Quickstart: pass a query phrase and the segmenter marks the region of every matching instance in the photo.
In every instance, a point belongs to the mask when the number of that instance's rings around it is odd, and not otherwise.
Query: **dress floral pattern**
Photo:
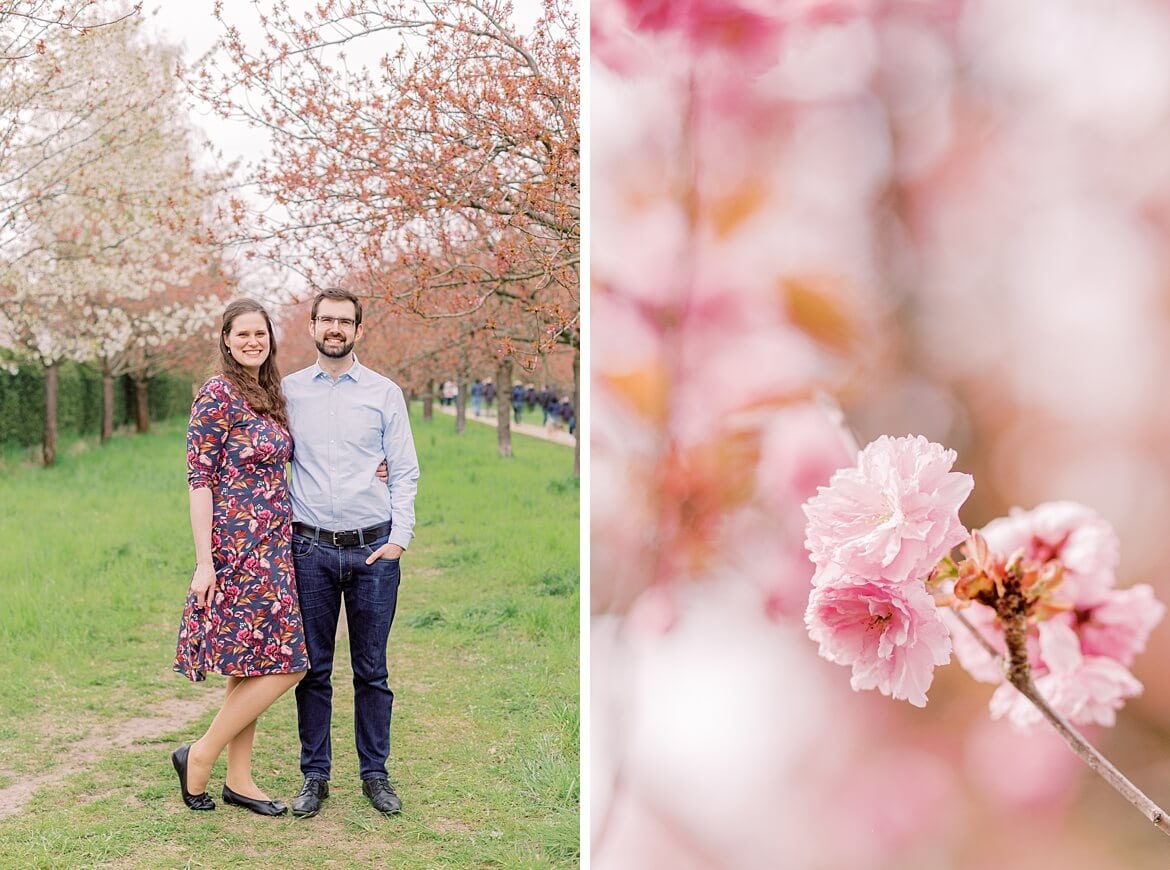
[[[188,483],[191,488],[210,487],[213,501],[212,548],[218,587],[210,608],[196,607],[194,594],[188,594],[179,631],[174,670],[194,681],[203,680],[208,671],[237,677],[306,671],[309,666],[291,556],[291,514],[285,468],[292,453],[291,433],[275,422],[254,412],[229,381],[216,375],[203,385],[194,401],[187,436]]]

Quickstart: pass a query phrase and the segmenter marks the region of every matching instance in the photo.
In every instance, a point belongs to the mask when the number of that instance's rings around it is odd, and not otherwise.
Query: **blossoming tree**
[[[56,369],[61,360],[100,361],[106,379],[139,348],[160,343],[208,317],[206,300],[173,293],[208,268],[214,254],[206,235],[217,177],[195,168],[193,147],[172,71],[174,55],[142,41],[139,19],[129,19],[90,31],[54,30],[41,52],[26,62],[29,83],[41,78],[11,132],[10,161],[17,168],[2,189],[10,220],[0,241],[7,256],[2,279],[7,290],[0,305],[5,340],[46,367],[44,462],[51,464],[56,453]]]
[[[546,0],[530,30],[519,27],[509,2],[452,2],[439,5],[389,0],[366,4],[327,0],[300,16],[281,6],[259,17],[265,44],[252,48],[232,25],[237,10],[218,7],[227,30],[218,54],[188,77],[196,91],[224,116],[245,118],[269,131],[273,148],[256,169],[254,181],[275,207],[255,217],[247,239],[257,256],[267,256],[300,273],[311,285],[322,286],[356,274],[379,275],[389,261],[407,270],[409,284],[375,287],[375,292],[423,317],[468,319],[467,334],[490,330],[501,353],[524,363],[558,344],[579,347],[579,54],[573,5],[563,0]],[[507,316],[484,316],[494,309],[509,309]]]

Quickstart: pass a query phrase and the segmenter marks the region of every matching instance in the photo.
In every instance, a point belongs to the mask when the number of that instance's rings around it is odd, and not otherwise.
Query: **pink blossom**
[[[860,452],[856,468],[841,469],[803,507],[808,520],[805,545],[818,568],[835,562],[847,573],[892,583],[925,577],[947,552],[968,537],[957,513],[974,486],[971,475],[949,471],[957,454],[920,436],[893,438],[883,435]]]
[[[805,623],[813,640],[819,643],[819,654],[829,661],[852,666],[851,686],[856,690],[876,688],[888,697],[908,700],[915,706],[924,707],[935,666],[946,664],[950,660],[951,640],[930,595],[920,584],[895,585],[886,580],[871,580],[846,575],[822,582],[813,589],[805,615]]]
[[[1040,652],[1046,672],[1035,678],[1036,689],[1051,707],[1074,724],[1081,725],[1094,724],[1109,726],[1115,725],[1115,714],[1124,704],[1124,699],[1142,694],[1143,686],[1124,666],[1112,658],[1082,655],[1078,636],[1070,626],[1049,620],[1039,625]],[[994,694],[990,703],[990,711],[993,718],[1007,717],[1016,727],[1029,728],[1043,722],[1040,712],[1009,683],[1005,682]]]
[[[632,27],[649,32],[672,31],[680,32],[697,48],[724,46],[735,50],[739,54],[755,55],[768,46],[773,36],[781,31],[781,21],[775,16],[761,14],[738,0],[621,0],[629,13]]]
[[[786,516],[815,494],[819,486],[826,486],[835,471],[851,461],[856,448],[850,449],[848,436],[839,422],[831,418],[825,410],[811,403],[783,409],[772,415],[762,434],[760,458],[757,468],[757,482],[761,497],[778,516]]]
[[[970,627],[961,623],[955,612],[944,610],[944,620],[950,627],[956,657],[964,669],[976,680],[993,684],[1001,683],[1004,679],[1001,661],[1006,655],[1006,647],[1001,627],[992,608],[978,603],[972,603],[959,612]],[[994,658],[972,632],[972,628],[996,650],[1001,659]]]
[[[1155,599],[1152,587],[1147,584],[1140,584],[1124,590],[1110,589],[1095,605],[1079,609],[1069,617],[1077,620],[1077,630],[1081,640],[1081,650],[1087,656],[1105,656],[1116,660],[1126,667],[1130,666],[1138,653],[1144,650],[1150,633],[1165,615],[1165,606]]]
[[[991,548],[1006,557],[1022,549],[1026,558],[1042,563],[1057,558],[1066,570],[1059,596],[1072,600],[1083,600],[1115,585],[1114,570],[1119,560],[1119,542],[1111,525],[1088,507],[1075,502],[1061,501],[1041,504],[1028,512],[1017,507],[1011,509],[1008,516],[991,521],[981,531]]]
[[[1127,669],[1136,654],[1143,650],[1150,631],[1164,615],[1165,607],[1153,598],[1151,587],[1143,585],[1126,590],[1110,590],[1103,602],[1088,610],[1056,615],[1030,631],[1027,640],[1028,657],[1038,691],[1059,712],[1077,724],[1111,725],[1125,698],[1139,694],[1143,688]],[[1043,721],[1038,710],[1005,680],[1000,662],[1007,658],[1003,632],[991,608],[975,603],[960,612],[1000,655],[998,662],[953,615],[948,615],[957,660],[975,679],[1000,685],[989,703],[993,718],[1007,717],[1016,727],[1029,728]]]

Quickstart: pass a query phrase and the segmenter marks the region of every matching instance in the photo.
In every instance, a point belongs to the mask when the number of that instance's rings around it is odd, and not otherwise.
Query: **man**
[[[361,365],[352,350],[362,335],[362,305],[356,296],[344,290],[325,290],[314,299],[309,329],[318,350],[317,363],[283,379],[294,445],[290,490],[293,513],[293,554],[311,671],[298,685],[296,695],[304,786],[291,804],[294,816],[316,816],[329,792],[331,761],[332,667],[341,600],[344,596],[355,689],[355,735],[363,792],[377,810],[388,814],[400,811],[401,804],[387,773],[393,694],[388,685],[387,646],[400,580],[400,558],[413,536],[415,497],[419,470],[403,391],[392,381]],[[375,475],[384,456],[389,468],[385,484]]]

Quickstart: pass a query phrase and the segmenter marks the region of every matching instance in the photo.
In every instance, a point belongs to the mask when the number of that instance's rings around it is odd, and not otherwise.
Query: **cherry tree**
[[[0,6],[0,129],[3,133],[0,137],[0,249],[10,242],[22,206],[34,192],[21,184],[30,167],[28,156],[29,130],[25,127],[29,113],[52,92],[73,84],[67,64],[49,59],[51,48],[72,37],[84,37],[98,29],[122,22],[137,14],[139,7],[99,0],[71,0],[59,3],[46,0],[21,0]],[[45,159],[56,149],[49,131],[39,143]]]
[[[141,11],[141,2],[129,8],[113,9],[102,0],[74,0],[62,3],[51,0],[20,0],[6,4],[0,11],[0,70],[10,74],[13,65],[46,51],[46,41],[56,30],[82,33],[127,19]]]
[[[561,349],[577,363],[579,349],[553,340],[539,342],[537,351],[518,365],[516,347],[532,335],[551,334],[544,311],[532,299],[532,294],[519,284],[506,300],[493,293],[483,298],[474,287],[453,282],[451,286],[435,287],[421,302],[428,307],[420,312],[419,300],[404,301],[397,288],[418,286],[410,261],[386,265],[378,272],[353,277],[354,292],[380,295],[394,313],[414,315],[418,323],[412,324],[401,317],[394,317],[386,343],[395,371],[427,372],[426,382],[437,375],[440,382],[453,374],[457,383],[456,428],[462,432],[465,414],[465,402],[473,372],[491,371],[496,387],[505,395],[520,372],[533,372]],[[512,457],[511,417],[506,400],[497,407],[498,455]],[[579,371],[571,366],[561,376],[573,384],[573,400],[577,399]],[[434,392],[434,383],[420,390],[426,396]],[[575,471],[579,474],[579,444],[575,456]],[[399,333],[411,339],[404,342],[396,340]],[[515,304],[520,298],[528,298],[528,305]]]
[[[217,10],[227,29],[219,51],[187,77],[196,91],[226,117],[241,117],[269,131],[273,145],[253,177],[274,207],[246,222],[244,202],[236,203],[254,255],[279,261],[319,286],[356,273],[379,275],[388,261],[404,268],[411,280],[371,290],[424,317],[469,319],[468,336],[489,330],[502,356],[527,367],[554,345],[579,346],[579,55],[576,17],[568,0],[547,0],[529,33],[514,25],[509,2],[458,0],[438,5],[386,0],[366,4],[326,0],[300,16],[281,6],[259,17],[265,44],[255,49],[246,43],[222,4]]]
[[[197,372],[207,368],[213,358],[219,316],[232,293],[232,286],[223,276],[214,273],[196,276],[183,286],[168,285],[145,298],[116,300],[100,311],[101,331],[92,336],[92,357],[89,361],[101,373],[103,390],[101,441],[109,440],[113,426],[113,394],[115,377],[129,375],[135,390],[135,425],[138,432],[148,431],[150,426],[149,388],[151,380],[163,371],[178,369]]]
[[[55,32],[38,55],[26,62],[31,76],[43,75],[42,84],[23,108],[10,160],[21,167],[2,190],[9,206],[7,231],[0,240],[7,256],[3,280],[7,289],[1,309],[7,339],[46,368],[45,461],[49,465],[55,457],[57,367],[61,361],[100,359],[107,379],[116,371],[110,361],[147,337],[140,331],[151,302],[205,270],[210,262],[209,227],[212,191],[219,185],[214,175],[195,168],[190,134],[173,75],[174,54],[145,43],[139,36],[139,20],[130,19],[95,30]],[[205,300],[196,300],[181,322],[207,317]],[[176,319],[173,299],[159,316]]]

